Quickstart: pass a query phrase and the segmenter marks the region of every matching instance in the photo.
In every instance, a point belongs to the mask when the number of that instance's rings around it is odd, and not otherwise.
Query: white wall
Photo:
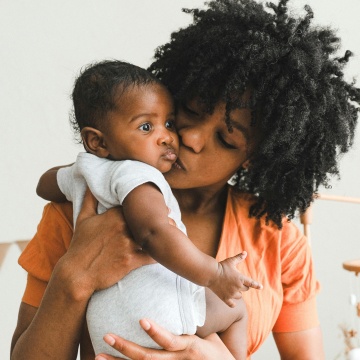
[[[199,0],[102,0],[50,1],[0,0],[0,117],[1,121],[0,150],[2,155],[1,198],[1,232],[0,243],[30,238],[34,233],[45,203],[35,195],[35,188],[40,174],[51,166],[70,163],[81,148],[74,143],[68,122],[69,98],[74,78],[81,66],[93,61],[108,58],[123,59],[144,67],[150,64],[154,48],[169,39],[170,32],[190,22],[190,17],[180,12],[181,7],[201,6],[203,1]],[[342,270],[341,263],[346,260],[360,257],[360,206],[317,201],[315,205],[315,220],[312,228],[314,258],[322,289],[318,299],[320,316],[324,334],[327,359],[333,359],[343,346],[338,325],[349,318],[348,296],[350,292],[350,280],[354,275]],[[329,23],[338,28],[344,44],[344,50],[348,48],[356,53],[349,67],[349,74],[360,74],[360,45],[357,35],[359,31],[358,16],[360,9],[359,0],[328,1],[324,0],[309,0],[319,24]],[[7,358],[10,338],[16,323],[16,315],[26,274],[15,264],[19,251],[14,244],[9,251],[0,273],[0,358]],[[342,179],[338,182],[334,181],[332,190],[325,190],[332,194],[360,197],[360,129],[352,151],[344,157],[342,164]],[[259,359],[278,359],[271,340],[254,358]],[[305,4],[305,0],[295,0],[294,5],[299,9]]]

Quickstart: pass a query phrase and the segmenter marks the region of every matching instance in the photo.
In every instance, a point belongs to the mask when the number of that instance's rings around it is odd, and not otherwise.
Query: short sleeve
[[[73,201],[73,186],[74,182],[73,181],[73,167],[75,165],[71,165],[73,166],[61,168],[57,171],[57,181],[60,191],[65,195],[67,200],[69,201]]]
[[[39,306],[48,281],[57,262],[66,252],[69,246],[72,236],[72,207],[71,203],[58,204],[50,203],[45,206],[42,218],[38,226],[36,234],[24,250],[20,256],[18,262],[28,273],[27,285],[23,297],[22,301],[30,305],[37,307]]]
[[[316,296],[319,290],[319,284],[316,279],[315,274],[311,251],[307,238],[293,225],[289,224],[288,226],[284,226],[282,233],[282,244],[281,248],[282,270],[283,302],[281,310],[273,329],[274,332],[288,332],[305,330],[319,325],[316,303]]]
[[[114,167],[111,177],[111,182],[110,187],[113,194],[115,194],[121,205],[129,193],[137,187],[149,182],[153,183],[157,186],[164,196],[167,202],[166,195],[171,192],[170,188],[161,172],[155,168],[142,162],[125,160],[121,162],[121,165]]]
[[[43,296],[45,292],[48,282],[40,280],[37,278],[28,273],[26,287],[23,296],[22,301],[27,304],[35,307],[39,307]]]

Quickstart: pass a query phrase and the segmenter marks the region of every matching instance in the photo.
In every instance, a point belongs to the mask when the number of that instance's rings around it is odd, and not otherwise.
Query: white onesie
[[[120,356],[118,352],[104,342],[102,337],[107,333],[114,333],[145,347],[160,348],[146,333],[139,325],[140,318],[147,318],[152,319],[171,332],[178,335],[185,334],[194,334],[198,326],[203,326],[205,319],[205,293],[204,288],[190,282],[157,263],[134,270],[112,287],[94,293],[89,302],[87,313],[87,321],[90,335],[96,355],[101,352],[116,356]],[[79,153],[75,164],[70,167],[59,169],[57,176],[58,185],[69,201],[73,201],[74,219],[74,225],[80,210],[87,185],[99,202],[98,213],[102,213],[108,209],[122,204],[126,196],[136,187],[149,182],[154,183],[162,193],[166,204],[169,209],[169,217],[175,221],[177,227],[186,234],[185,226],[181,221],[181,214],[177,201],[173,195],[171,189],[161,172],[155,168],[142,162],[126,160],[122,161],[113,161],[97,157],[88,153]]]

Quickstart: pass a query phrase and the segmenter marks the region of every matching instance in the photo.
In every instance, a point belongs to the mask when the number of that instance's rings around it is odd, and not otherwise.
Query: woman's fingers
[[[142,349],[142,347],[130,341],[124,339],[118,336],[112,334],[108,334],[104,336],[104,341],[115,349],[120,352],[124,355],[129,357],[135,360],[144,358],[145,353]],[[109,355],[105,355],[105,356],[101,354],[94,359],[97,360],[101,360],[105,359],[108,360],[119,359],[123,358],[114,357]],[[118,355],[121,356],[121,354]]]
[[[77,223],[79,223],[85,219],[86,219],[92,216],[96,215],[96,210],[98,202],[91,192],[89,188],[87,188],[83,201],[83,203],[79,214],[77,219]]]
[[[180,336],[175,335],[158,325],[151,320],[147,319],[141,319],[140,322],[141,327],[145,330],[150,337],[160,346],[165,349],[169,351],[177,351],[185,349],[191,345],[191,337],[186,335]]]
[[[133,270],[141,266],[156,262],[149,255],[142,251],[139,245],[132,241],[124,218],[122,212],[121,207],[115,207],[108,210],[100,215],[97,214],[97,201],[88,189],[87,189],[73,235],[73,239],[66,254],[68,261],[75,266],[78,273],[86,278],[81,282],[86,284],[90,291],[98,290],[110,287]]]
[[[134,360],[153,359],[172,359],[168,357],[167,358],[165,352],[162,357],[162,350],[157,350],[145,348],[135,343],[128,340],[122,338],[113,334],[108,334],[104,337],[104,341],[111,346],[116,350],[120,352],[119,357],[122,354]],[[103,354],[101,354],[96,357],[96,360],[100,360],[107,359],[105,360],[122,359],[120,358],[115,358],[111,356]]]
[[[105,342],[124,355],[134,360],[142,360],[146,359],[157,360],[187,360],[191,359],[226,360],[234,360],[234,358],[224,344],[216,334],[208,335],[205,340],[201,339],[195,335],[184,335],[178,336],[172,334],[155,323],[151,320],[143,319],[139,323],[151,338],[164,348],[160,350],[145,348],[138,345],[113,334],[107,334],[104,338]],[[115,357],[101,354],[96,357],[96,360],[109,360],[122,359],[119,357]]]
[[[134,360],[150,359],[163,360],[179,360],[187,358],[184,351],[194,345],[196,337],[184,335],[180,336],[174,335],[152,321],[147,319],[143,319],[139,321],[142,327],[153,340],[165,350],[160,350],[145,348],[132,342],[113,334],[108,334],[104,337],[104,341],[115,349],[122,353],[124,355]],[[104,359],[111,360],[116,359],[106,355],[101,355]],[[96,360],[100,360],[101,358],[96,357]]]

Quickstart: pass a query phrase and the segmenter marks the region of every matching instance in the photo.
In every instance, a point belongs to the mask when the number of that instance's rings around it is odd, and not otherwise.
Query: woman
[[[339,154],[347,151],[352,144],[360,99],[360,91],[343,79],[342,70],[352,53],[346,52],[345,57],[333,58],[340,41],[329,28],[311,28],[312,13],[309,7],[304,18],[294,18],[288,14],[285,0],[267,10],[252,0],[221,0],[210,2],[207,10],[193,10],[194,24],[173,34],[170,42],[157,50],[155,61],[150,68],[170,89],[178,103],[177,128],[181,142],[179,160],[166,177],[177,198],[190,239],[204,252],[220,260],[245,250],[250,254],[238,270],[264,284],[262,292],[249,291],[243,295],[249,311],[248,356],[254,353],[272,330],[282,359],[324,359],[320,329],[317,318],[315,299],[318,286],[315,277],[307,241],[289,221],[297,211],[302,212],[307,208],[319,186],[327,184],[329,175],[338,174],[337,160]],[[93,199],[88,195],[72,239],[71,208],[69,204],[47,205],[35,238],[19,260],[29,273],[27,288],[20,308],[18,324],[13,337],[12,359],[52,358],[75,359],[78,342],[82,342],[82,359],[93,359],[86,336],[81,339],[85,309],[88,299],[94,291],[111,285],[134,268],[150,261],[125,237],[126,227],[119,217],[120,209],[113,209],[102,215],[95,215]],[[195,336],[173,337],[150,321],[142,321],[143,328],[167,350],[160,351],[141,348],[115,336],[106,337],[107,342],[131,358],[188,359],[232,359],[215,334],[204,340]],[[119,237],[129,250],[118,255]],[[234,174],[232,187],[226,184]]]

